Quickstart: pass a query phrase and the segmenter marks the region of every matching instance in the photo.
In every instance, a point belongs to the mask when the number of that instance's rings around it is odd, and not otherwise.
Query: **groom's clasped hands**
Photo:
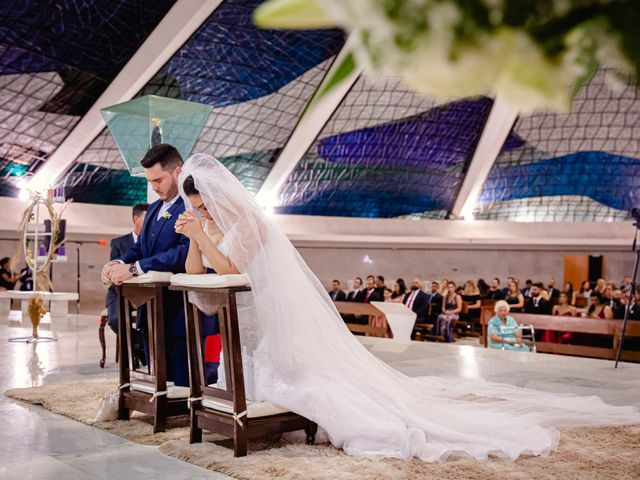
[[[132,274],[130,270],[130,266],[116,260],[112,260],[103,266],[101,273],[101,279],[103,284],[107,286],[121,284],[122,282],[131,278]]]

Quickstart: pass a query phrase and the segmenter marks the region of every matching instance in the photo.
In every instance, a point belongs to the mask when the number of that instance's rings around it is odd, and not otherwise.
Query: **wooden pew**
[[[543,315],[520,313],[509,314],[514,317],[518,324],[533,325],[536,330],[549,330],[600,335],[611,337],[611,348],[582,345],[554,343],[536,342],[536,348],[538,352],[606,359],[614,359],[621,335],[622,321],[615,319],[608,320],[591,318]],[[625,337],[640,337],[640,321],[628,321]],[[640,362],[640,351],[623,351],[620,358],[627,361]],[[483,332],[484,346],[487,347],[487,324],[491,317],[483,318]]]
[[[364,333],[365,335],[379,337],[390,337],[390,331],[388,325],[382,327],[373,325],[373,318],[375,317],[384,315],[381,311],[372,305],[367,303],[351,302],[343,302],[339,301],[334,303],[339,313],[344,314],[350,314],[358,316],[367,316],[369,320],[367,325],[360,324],[346,323],[346,325],[352,333]]]

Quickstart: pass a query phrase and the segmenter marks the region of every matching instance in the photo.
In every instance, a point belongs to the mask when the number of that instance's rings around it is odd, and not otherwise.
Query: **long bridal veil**
[[[180,179],[180,188],[186,176],[192,176],[210,214],[225,236],[224,241],[229,257],[241,272],[249,275],[256,314],[252,324],[250,354],[254,367],[253,390],[257,400],[268,401],[314,420],[327,431],[333,444],[350,454],[404,458],[416,457],[431,462],[453,453],[465,453],[479,459],[486,458],[491,452],[500,453],[514,459],[523,454],[545,455],[557,447],[559,436],[557,427],[640,423],[640,414],[635,408],[609,406],[596,397],[582,397],[548,393],[478,380],[432,377],[411,378],[393,369],[372,355],[348,330],[322,285],[281,230],[263,211],[232,173],[212,156],[197,153],[185,163]]]

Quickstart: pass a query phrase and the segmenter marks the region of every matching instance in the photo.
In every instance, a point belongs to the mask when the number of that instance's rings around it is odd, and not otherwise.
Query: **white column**
[[[275,204],[279,191],[286,180],[295,168],[342,100],[355,82],[362,71],[361,67],[357,67],[343,80],[318,100],[314,97],[311,101],[311,106],[304,112],[272,169],[257,194],[256,199],[261,206],[268,207]],[[335,71],[341,64],[343,59],[350,53],[349,39],[344,46],[316,91],[316,95],[321,92]]]
[[[499,98],[496,98],[473,156],[451,213],[453,218],[471,218],[478,197],[494,163],[519,113],[516,109]]]

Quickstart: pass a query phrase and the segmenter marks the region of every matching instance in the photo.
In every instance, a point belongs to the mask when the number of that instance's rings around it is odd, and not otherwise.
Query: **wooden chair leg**
[[[101,358],[99,364],[100,364],[100,368],[104,368],[105,364],[106,356],[106,352],[105,333],[104,333],[107,320],[107,316],[100,316],[100,324],[98,334],[101,347]]]
[[[248,446],[248,442],[247,431],[235,423],[234,428],[234,457],[242,457],[247,455]]]
[[[305,431],[307,435],[306,441],[308,445],[313,445],[315,442],[315,438],[317,431],[317,424],[314,422],[308,421],[306,428],[305,426]]]
[[[118,419],[121,420],[129,420],[130,416],[130,412],[128,408],[125,407],[124,400],[124,390],[125,389],[121,390],[119,395],[118,414]]]
[[[190,444],[197,443],[202,443],[202,428],[199,428],[198,423],[198,418],[196,413],[196,409],[192,407],[190,413],[190,437],[189,442]]]
[[[166,420],[168,407],[167,402],[166,396],[156,397],[155,402],[154,428],[153,433],[164,432],[166,427]]]

